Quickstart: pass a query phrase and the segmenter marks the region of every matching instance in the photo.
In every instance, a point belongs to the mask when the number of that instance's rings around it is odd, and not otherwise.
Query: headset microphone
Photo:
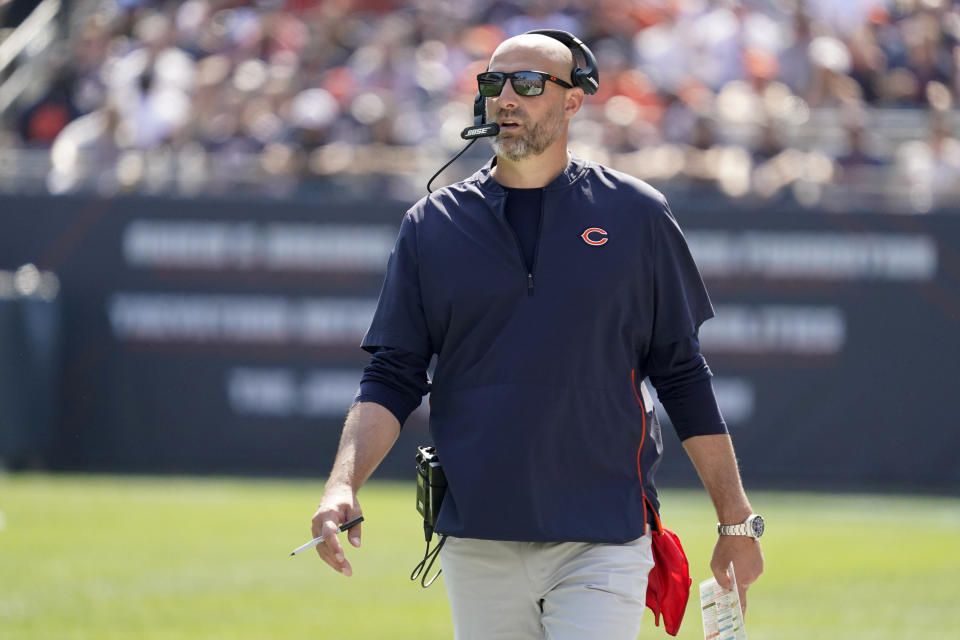
[[[497,123],[487,123],[481,125],[468,127],[463,130],[460,135],[465,140],[473,140],[478,138],[494,136],[498,135],[500,128]]]
[[[449,161],[434,174],[427,183],[427,188],[428,192],[432,192],[431,187],[432,182],[449,166],[468,150],[479,138],[495,136],[499,133],[501,127],[496,123],[487,123],[486,118],[485,99],[477,92],[474,101],[474,124],[462,130],[461,137],[465,140],[469,140],[468,144]]]

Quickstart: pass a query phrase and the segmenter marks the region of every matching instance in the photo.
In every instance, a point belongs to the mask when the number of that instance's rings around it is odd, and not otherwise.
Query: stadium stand
[[[0,192],[64,194],[74,192],[216,195],[243,193],[275,197],[357,191],[409,199],[421,196],[426,177],[461,143],[456,132],[469,123],[475,76],[501,39],[540,26],[574,31],[594,48],[601,65],[601,88],[571,129],[571,144],[576,152],[640,176],[673,193],[729,198],[750,206],[790,201],[805,206],[925,212],[960,196],[960,115],[960,2],[953,0],[677,0],[578,2],[570,0],[476,0],[469,2],[370,0],[295,0],[154,2],[138,0],[21,3],[0,1],[5,27],[0,33]],[[57,12],[38,27],[37,13],[55,7]]]

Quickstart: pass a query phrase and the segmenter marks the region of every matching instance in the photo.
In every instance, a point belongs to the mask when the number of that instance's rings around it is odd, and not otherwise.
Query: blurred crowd
[[[577,152],[665,186],[733,198],[792,199],[813,207],[839,186],[886,194],[897,187],[913,210],[924,211],[959,194],[960,0],[605,0],[587,3],[570,0],[334,0],[184,1],[91,0],[71,3],[66,36],[51,54],[50,79],[41,93],[23,98],[2,119],[0,156],[40,149],[50,156],[45,188],[55,194],[79,190],[169,192],[188,195],[250,192],[284,196],[317,184],[374,176],[395,197],[420,197],[426,177],[460,146],[459,129],[471,123],[476,74],[502,39],[537,27],[572,31],[589,45],[600,62],[600,89],[571,126],[571,146]]]

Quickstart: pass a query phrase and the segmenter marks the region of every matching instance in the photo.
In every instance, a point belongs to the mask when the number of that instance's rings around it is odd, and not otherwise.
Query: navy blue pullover
[[[505,190],[489,176],[490,164],[471,178],[421,200],[406,215],[390,263],[375,318],[361,346],[373,354],[357,399],[381,402],[402,421],[427,389],[426,366],[434,352],[439,355],[431,396],[431,429],[451,485],[436,530],[447,534],[494,539],[624,541],[638,537],[658,506],[653,476],[662,448],[658,424],[640,382],[649,375],[681,436],[725,432],[696,339],[697,327],[713,314],[709,300],[682,237],[661,195],[639,180],[574,158],[563,174],[541,191],[541,218],[530,254],[529,233],[508,222],[513,215]]]
[[[681,441],[695,435],[722,433],[725,429],[710,382],[711,373],[700,351],[698,339],[695,335],[657,350],[651,357],[651,379]],[[355,402],[374,402],[390,410],[402,426],[430,388],[425,373],[429,363],[417,355],[393,347],[385,346],[376,350],[365,369]],[[518,238],[528,271],[532,271],[541,212],[542,189],[506,188],[507,194],[505,209],[506,218]]]

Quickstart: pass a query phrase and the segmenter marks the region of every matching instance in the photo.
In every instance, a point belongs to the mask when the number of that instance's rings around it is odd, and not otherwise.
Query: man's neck
[[[496,163],[490,175],[500,184],[505,187],[516,188],[542,188],[549,184],[566,169],[569,162],[569,157],[566,148],[565,139],[550,147],[541,154],[514,161],[498,156]]]

